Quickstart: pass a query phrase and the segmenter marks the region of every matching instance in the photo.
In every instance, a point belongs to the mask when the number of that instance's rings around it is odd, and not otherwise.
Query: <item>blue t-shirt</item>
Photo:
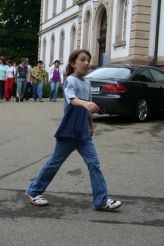
[[[8,70],[8,66],[6,65],[0,64],[0,80],[5,81],[6,79],[6,74]]]
[[[67,138],[69,137],[79,141],[85,142],[86,140],[91,139],[90,133],[89,132],[88,121],[88,117],[90,117],[93,115],[87,110],[81,106],[71,106],[70,101],[74,98],[78,98],[82,100],[91,101],[91,89],[90,82],[86,80],[82,80],[74,76],[70,75],[67,79],[64,84],[64,115],[57,131],[54,136],[58,139],[63,138]]]

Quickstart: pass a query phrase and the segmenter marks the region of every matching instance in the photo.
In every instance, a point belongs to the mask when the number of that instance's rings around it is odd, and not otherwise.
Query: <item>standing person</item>
[[[2,56],[0,56],[0,103],[2,99],[3,101],[4,95],[4,87],[6,79],[7,71],[8,71],[8,67],[6,63],[5,58]]]
[[[24,97],[27,101],[31,95],[30,96],[31,93],[29,92],[32,92],[32,75],[31,70],[32,72],[32,67],[29,63],[29,59],[27,57],[26,60],[26,65],[28,69],[28,76],[27,83],[24,95]]]
[[[24,94],[26,87],[28,75],[28,69],[26,65],[26,60],[27,59],[23,58],[22,57],[21,64],[17,66],[16,71],[16,75],[15,80],[17,84],[16,95],[16,102],[23,102],[24,98]]]
[[[8,70],[6,77],[5,88],[5,97],[6,101],[9,101],[11,97],[14,85],[15,76],[16,74],[16,70],[14,66],[12,64],[14,63],[10,60],[7,60]]]
[[[93,130],[92,113],[96,113],[99,109],[97,105],[91,101],[91,89],[90,82],[84,79],[84,76],[87,72],[89,68],[91,57],[90,53],[86,50],[76,50],[70,55],[67,70],[67,79],[64,85],[64,116],[55,135],[56,139],[56,145],[51,157],[43,167],[38,175],[35,179],[29,186],[26,191],[25,196],[30,202],[37,206],[43,206],[48,204],[48,201],[44,198],[42,194],[54,177],[62,164],[75,149],[79,152],[88,168],[91,182],[93,199],[92,201],[94,209],[99,210],[112,210],[121,206],[121,202],[107,198],[107,186],[100,168],[99,160],[92,140]]]
[[[46,72],[42,67],[43,62],[40,59],[37,63],[37,66],[33,67],[32,71],[33,81],[33,95],[34,101],[37,101],[37,94],[39,98],[40,103],[41,102],[43,102],[42,98],[44,82],[45,82],[46,86],[47,84],[47,76]]]
[[[51,66],[49,70],[49,75],[50,91],[50,101],[56,102],[57,100],[58,93],[59,89],[60,83],[63,84],[63,73],[61,68],[60,67],[60,62],[61,61],[57,60],[53,63],[55,64]]]

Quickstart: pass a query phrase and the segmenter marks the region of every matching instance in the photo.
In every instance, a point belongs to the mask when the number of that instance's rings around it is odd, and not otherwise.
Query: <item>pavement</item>
[[[93,139],[101,164],[101,168],[108,186],[109,197],[122,201],[122,206],[117,210],[109,212],[94,211],[92,207],[92,197],[88,170],[76,150],[71,154],[62,166],[58,173],[43,195],[49,200],[49,206],[43,207],[33,206],[24,196],[25,189],[34,178],[51,155],[55,142],[54,136],[63,114],[63,98],[54,103],[45,98],[43,103],[31,101],[33,100],[16,103],[13,98],[9,102],[3,101],[0,105],[0,226],[0,246],[49,246],[53,245],[58,246],[100,246],[115,246],[119,245],[126,246],[164,246],[164,240],[164,127],[164,117],[154,117],[143,123],[133,123],[128,117],[101,115],[94,115],[95,133]]]

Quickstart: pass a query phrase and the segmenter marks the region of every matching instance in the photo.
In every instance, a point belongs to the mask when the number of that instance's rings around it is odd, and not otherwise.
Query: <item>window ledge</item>
[[[118,42],[113,44],[114,51],[117,47],[123,46],[124,49],[126,45],[126,41],[123,40],[123,41]]]

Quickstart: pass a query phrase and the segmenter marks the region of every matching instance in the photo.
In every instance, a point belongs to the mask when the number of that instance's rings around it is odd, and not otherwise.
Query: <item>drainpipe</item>
[[[155,42],[154,57],[151,63],[152,66],[154,66],[156,59],[157,61],[158,46],[159,32],[160,17],[161,4],[161,0],[158,0],[157,14],[156,27],[156,31]]]

